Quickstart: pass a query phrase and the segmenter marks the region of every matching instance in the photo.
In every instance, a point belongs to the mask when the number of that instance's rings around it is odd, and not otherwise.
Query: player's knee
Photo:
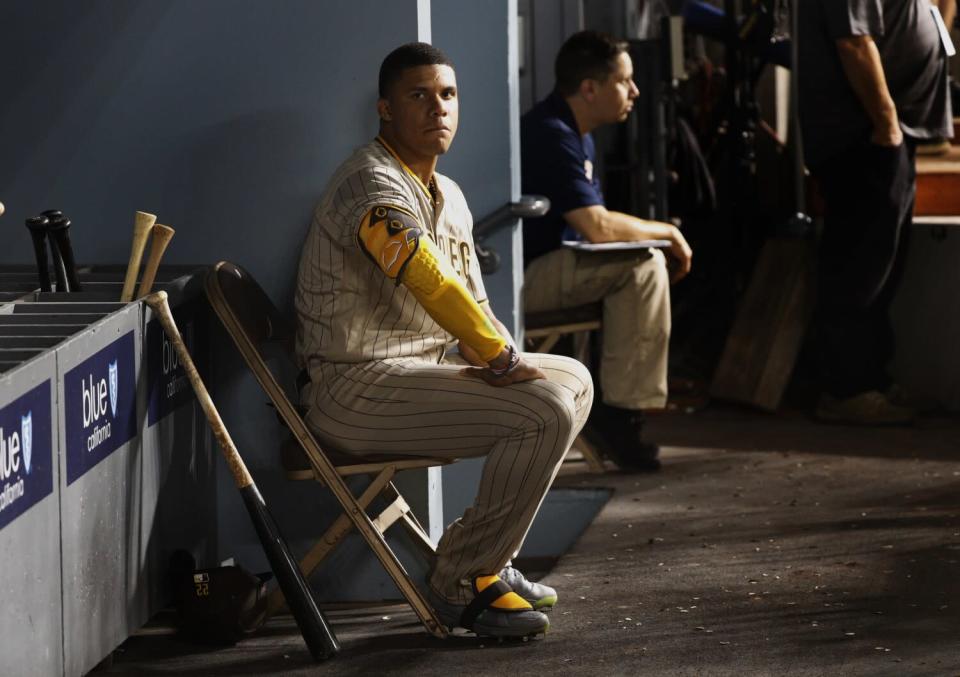
[[[566,439],[572,431],[576,420],[577,403],[573,392],[568,388],[556,383],[545,382],[541,399],[543,403],[544,419],[546,426],[556,428],[558,439]]]
[[[574,399],[579,406],[582,403],[578,401],[583,399],[588,406],[593,399],[594,391],[593,377],[588,368],[578,360],[571,358],[565,358],[565,363],[566,367],[575,378],[579,385],[578,391],[574,393]]]
[[[662,251],[654,249],[650,251],[650,256],[637,263],[633,269],[633,278],[635,286],[647,290],[654,289],[664,292],[668,291],[670,286],[670,277],[665,257]]]

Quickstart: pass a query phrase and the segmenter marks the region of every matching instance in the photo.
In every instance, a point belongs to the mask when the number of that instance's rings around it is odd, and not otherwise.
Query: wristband
[[[508,362],[503,368],[497,368],[490,366],[487,367],[494,376],[505,376],[514,370],[518,365],[520,361],[520,355],[511,344],[506,345],[509,355]]]

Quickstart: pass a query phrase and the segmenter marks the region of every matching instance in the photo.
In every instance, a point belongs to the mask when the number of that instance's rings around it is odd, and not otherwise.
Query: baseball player
[[[486,296],[473,245],[471,213],[457,184],[435,171],[437,157],[448,150],[458,127],[458,103],[455,73],[449,58],[429,44],[413,43],[399,47],[382,62],[379,78],[380,135],[360,148],[336,170],[317,209],[301,257],[295,303],[298,316],[297,355],[311,378],[301,395],[308,408],[307,421],[321,442],[352,455],[389,454],[458,458],[487,456],[474,504],[444,532],[428,582],[428,596],[445,625],[470,629],[484,636],[523,636],[544,632],[549,625],[545,612],[557,601],[554,589],[528,581],[508,564],[519,549],[564,456],[590,411],[593,392],[590,374],[577,362],[563,357],[520,353],[508,331],[494,316]],[[459,358],[446,356],[458,344]]]

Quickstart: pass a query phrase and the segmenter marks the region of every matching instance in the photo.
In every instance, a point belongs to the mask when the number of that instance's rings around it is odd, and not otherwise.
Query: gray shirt
[[[919,139],[952,136],[952,121],[948,85],[947,59],[930,8],[930,0],[801,0],[799,7],[798,45],[799,55],[799,100],[805,156],[809,165],[814,167],[844,149],[869,139],[873,124],[844,74],[835,41],[845,37],[867,35],[872,36],[879,50],[889,90],[896,106],[902,130],[906,135]]]

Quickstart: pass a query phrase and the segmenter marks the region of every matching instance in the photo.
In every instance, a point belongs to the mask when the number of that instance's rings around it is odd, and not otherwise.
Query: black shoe
[[[588,421],[582,432],[590,443],[597,447],[600,452],[625,472],[655,472],[660,470],[659,446],[642,439],[644,417],[642,412],[614,407],[600,403],[595,403]]]

